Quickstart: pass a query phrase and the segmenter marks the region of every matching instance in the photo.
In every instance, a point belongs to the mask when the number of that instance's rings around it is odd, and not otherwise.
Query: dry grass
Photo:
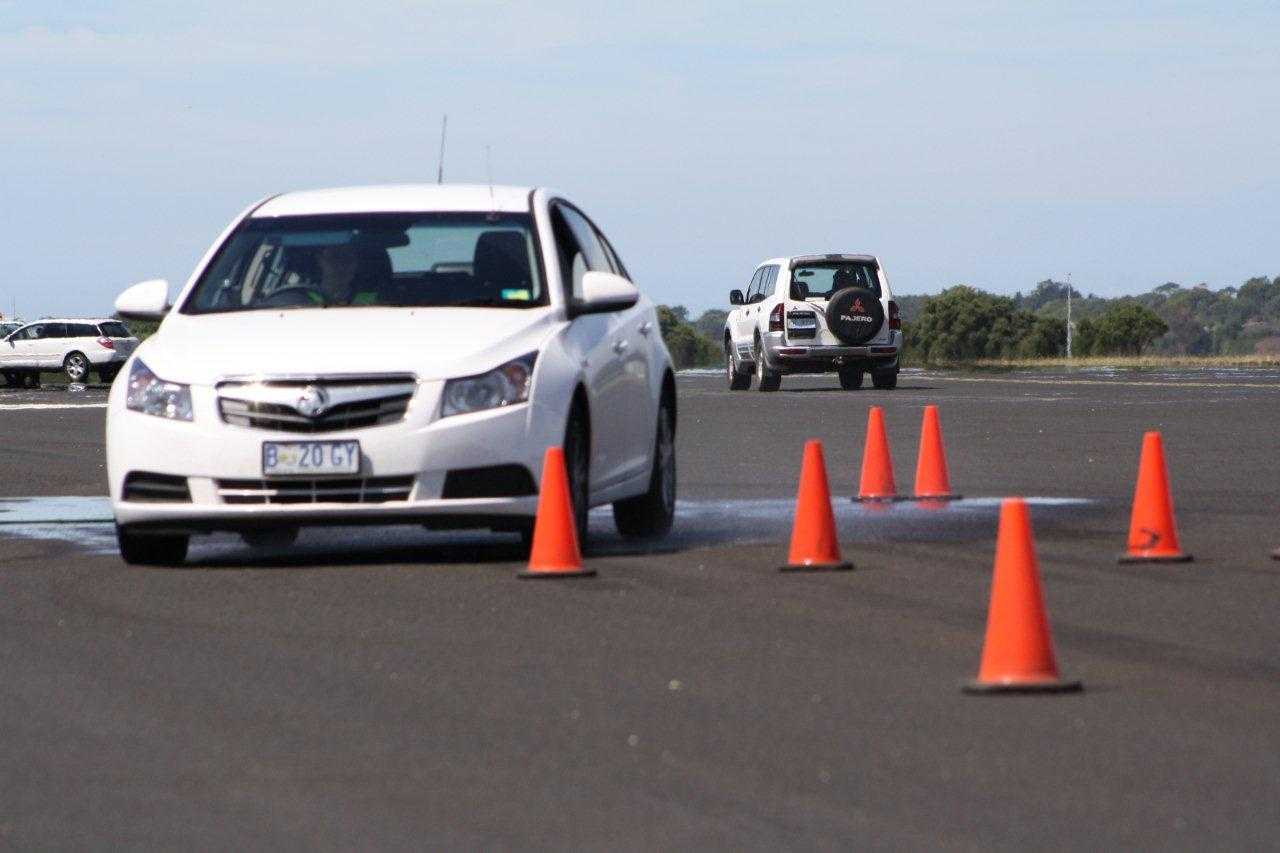
[[[1092,356],[1069,359],[1061,358],[1017,359],[1009,360],[987,359],[976,361],[963,366],[990,368],[1114,368],[1118,369],[1209,368],[1237,367],[1241,368],[1280,369],[1280,354],[1266,355],[1202,356]]]

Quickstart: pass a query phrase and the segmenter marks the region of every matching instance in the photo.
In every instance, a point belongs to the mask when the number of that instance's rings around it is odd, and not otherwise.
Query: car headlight
[[[517,358],[483,374],[447,380],[444,388],[441,417],[485,410],[528,401],[532,373],[537,354],[533,352]]]
[[[159,378],[139,359],[134,359],[129,373],[126,398],[127,409],[172,420],[191,421],[193,417],[190,386],[166,381]]]

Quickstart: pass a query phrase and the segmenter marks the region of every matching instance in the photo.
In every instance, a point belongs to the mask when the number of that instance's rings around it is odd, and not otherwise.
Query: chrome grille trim
[[[289,479],[285,480],[233,479],[217,480],[215,486],[219,499],[226,504],[371,504],[407,501],[414,486],[414,476],[329,479]]]
[[[217,384],[219,414],[223,421],[234,426],[300,433],[321,433],[383,425],[402,421],[417,386],[416,377],[405,374],[369,376],[272,376],[228,379]],[[299,397],[310,388],[320,389],[327,399],[327,407],[313,418],[302,414],[296,407]]]

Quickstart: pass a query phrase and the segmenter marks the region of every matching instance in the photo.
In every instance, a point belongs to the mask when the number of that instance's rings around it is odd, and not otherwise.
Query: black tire
[[[591,445],[589,420],[583,407],[576,404],[571,411],[567,425],[563,447],[566,471],[580,549],[585,549],[587,538],[587,518],[589,510]]]
[[[41,387],[41,379],[39,371],[25,371],[22,375],[22,387],[33,389],[37,389]]]
[[[726,376],[729,390],[733,391],[750,390],[752,379],[752,372],[743,372],[734,357],[734,350],[731,340],[726,339],[725,344]]]
[[[892,390],[896,388],[898,377],[898,368],[882,371],[873,371],[871,377],[873,385],[876,389],[883,390]]]
[[[836,292],[831,296],[826,309],[827,327],[845,344],[856,346],[867,343],[880,331],[884,323],[884,307],[876,294],[867,288],[849,287]]]
[[[83,383],[90,373],[91,365],[87,357],[77,351],[73,351],[66,356],[63,363],[63,371],[71,383]]]
[[[625,538],[654,538],[666,535],[670,530],[674,520],[676,493],[675,425],[669,404],[664,401],[659,411],[653,465],[648,490],[642,495],[614,502],[612,506],[615,525],[619,533]]]
[[[755,375],[757,382],[757,390],[761,392],[773,392],[778,391],[781,385],[782,376],[780,372],[770,369],[765,360],[764,348],[761,341],[757,338],[755,350]]]
[[[185,560],[188,550],[189,536],[179,534],[143,534],[131,532],[117,525],[116,530],[119,549],[122,559],[130,565],[159,566],[178,566]]]
[[[23,378],[16,372],[12,371],[4,371],[3,374],[4,383],[6,387],[20,387]]]
[[[864,372],[861,368],[853,367],[843,367],[838,370],[841,387],[845,390],[857,390],[861,388],[864,380]]]

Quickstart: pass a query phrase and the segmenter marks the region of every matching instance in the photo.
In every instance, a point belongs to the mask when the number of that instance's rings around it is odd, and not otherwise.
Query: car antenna
[[[437,184],[443,184],[443,169],[447,128],[447,114],[443,115],[442,125],[439,160],[438,163]]]
[[[495,219],[497,214],[492,174],[491,157],[491,146],[485,145],[486,159],[486,169],[491,207],[490,219]]]

